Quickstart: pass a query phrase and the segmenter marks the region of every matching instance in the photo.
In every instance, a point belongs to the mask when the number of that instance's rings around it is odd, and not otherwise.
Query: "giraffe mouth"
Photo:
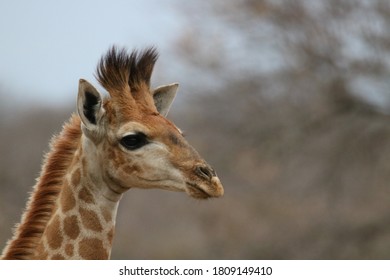
[[[198,185],[196,183],[186,182],[187,187],[186,190],[189,195],[194,198],[199,199],[206,199],[211,197],[213,197],[209,194]]]

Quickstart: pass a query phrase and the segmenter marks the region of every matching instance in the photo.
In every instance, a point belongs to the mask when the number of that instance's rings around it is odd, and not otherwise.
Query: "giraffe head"
[[[172,84],[159,87],[155,89],[150,89],[150,80],[153,68],[157,58],[157,52],[152,48],[147,49],[140,53],[136,51],[129,53],[125,50],[119,50],[113,47],[102,58],[97,68],[97,78],[100,83],[109,93],[109,97],[103,98],[96,88],[82,78],[79,83],[79,91],[77,103],[78,112],[82,122],[82,146],[86,153],[92,180],[103,180],[112,192],[119,195],[132,187],[145,188],[157,188],[176,191],[184,191],[192,197],[200,199],[223,196],[223,187],[215,172],[185,139],[180,130],[170,121],[166,117],[172,102],[177,92],[178,84]]]

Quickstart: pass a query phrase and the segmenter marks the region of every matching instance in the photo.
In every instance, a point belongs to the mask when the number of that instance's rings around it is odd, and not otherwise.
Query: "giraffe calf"
[[[118,204],[123,194],[131,188],[156,188],[174,191],[183,191],[193,198],[200,199],[223,196],[224,189],[215,172],[187,142],[178,128],[166,118],[178,88],[178,84],[171,84],[152,89],[150,85],[150,78],[158,55],[154,48],[131,52],[113,47],[102,58],[98,64],[96,75],[99,82],[107,91],[109,96],[104,98],[93,85],[84,79],[80,79],[77,101],[77,115],[73,115],[63,128],[60,134],[52,140],[50,152],[46,156],[41,172],[20,223],[16,228],[15,233],[3,251],[2,259],[110,259]]]

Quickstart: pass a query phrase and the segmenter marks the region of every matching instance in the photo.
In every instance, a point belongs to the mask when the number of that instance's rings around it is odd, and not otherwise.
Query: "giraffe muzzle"
[[[196,182],[186,182],[187,188],[187,192],[191,197],[199,199],[205,199],[215,197],[219,197],[224,194],[224,190],[222,185],[216,173],[209,165],[205,164],[201,164],[195,167],[194,172],[200,180],[196,180]]]

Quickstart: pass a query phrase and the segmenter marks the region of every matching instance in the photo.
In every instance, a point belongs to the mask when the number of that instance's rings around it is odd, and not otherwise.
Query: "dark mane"
[[[80,122],[80,118],[74,115],[64,126],[62,132],[51,141],[51,152],[47,154],[41,173],[40,178],[35,185],[34,190],[27,205],[26,211],[22,218],[21,223],[16,227],[14,237],[8,243],[3,252],[2,259],[31,259],[38,242],[44,232],[46,225],[52,214],[56,200],[62,188],[62,181],[78,147],[81,135]]]
[[[158,53],[154,47],[146,48],[139,53],[136,49],[130,53],[125,49],[119,49],[114,46],[103,56],[98,64],[96,72],[96,78],[107,91],[123,91],[128,85],[130,89],[135,91],[142,87],[142,85],[150,86],[150,80],[154,65],[158,57]]]

